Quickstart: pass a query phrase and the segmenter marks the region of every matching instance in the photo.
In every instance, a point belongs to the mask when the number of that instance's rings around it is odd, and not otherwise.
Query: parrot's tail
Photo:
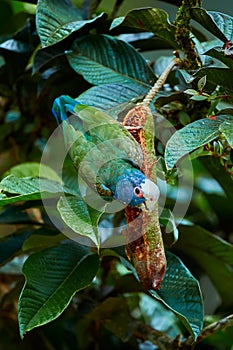
[[[78,102],[67,95],[63,95],[55,99],[53,104],[52,111],[55,117],[58,124],[60,124],[65,120],[68,118],[68,113],[74,114],[74,107],[77,106]]]

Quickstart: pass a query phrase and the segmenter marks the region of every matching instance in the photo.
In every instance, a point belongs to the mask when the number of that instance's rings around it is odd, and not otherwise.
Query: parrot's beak
[[[155,206],[155,205],[158,201],[160,193],[158,186],[155,183],[148,179],[146,179],[144,184],[141,185],[141,186],[145,200],[145,203],[144,203],[147,210],[152,211],[154,210]]]

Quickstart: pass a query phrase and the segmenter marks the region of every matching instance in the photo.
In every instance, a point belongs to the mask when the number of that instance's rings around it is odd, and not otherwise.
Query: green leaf
[[[168,104],[174,101],[180,101],[186,103],[187,103],[187,99],[184,93],[176,92],[168,92],[162,91],[157,94],[154,100],[155,101],[154,103],[155,107],[159,108],[164,105]]]
[[[206,84],[206,76],[204,76],[199,80],[197,85],[199,90],[203,90]]]
[[[37,249],[35,250],[44,249],[50,247],[56,246],[62,241],[66,238],[63,234],[59,234],[57,233],[59,232],[55,231],[56,234],[50,234],[51,232],[54,233],[52,230],[50,230],[43,228],[44,229],[39,229],[34,231],[33,234],[28,237],[24,242],[22,246],[22,251],[25,252],[31,251]]]
[[[145,32],[146,33],[127,34],[123,33],[123,37],[125,41],[126,41],[136,48],[140,52],[150,51],[159,50],[167,50],[171,49],[171,45],[166,41],[155,36],[151,33]],[[121,30],[124,31],[123,27]]]
[[[190,123],[191,121],[191,119],[188,113],[183,110],[182,110],[177,113],[177,114],[179,118],[180,123],[184,126]]]
[[[204,270],[212,281],[221,296],[224,305],[233,305],[233,296],[232,292],[233,278],[233,274],[232,270],[233,264],[233,245],[216,236],[199,226],[179,226],[180,235],[179,239],[175,245],[175,248],[183,251],[190,258],[194,259],[197,264]]]
[[[233,90],[233,83],[231,70],[229,68],[209,67],[205,67],[207,68],[202,68],[197,71],[195,75],[195,77],[199,78],[206,74],[207,78],[208,84],[212,84],[216,87],[217,86],[221,86],[225,89],[229,89],[232,94]]]
[[[5,64],[0,67],[0,83],[1,94],[4,96],[12,96],[12,84],[14,84],[23,73],[34,50],[38,44],[38,40],[35,29],[35,26],[32,20],[28,20],[25,26],[19,31],[10,38],[4,42],[4,37],[1,37],[0,52],[0,56],[4,57]],[[12,28],[10,29],[9,18],[8,20],[8,24],[6,28],[9,30],[12,30]],[[5,15],[0,8],[1,15],[2,13],[1,20]],[[3,130],[1,130],[1,138]],[[10,19],[13,20],[13,18]]]
[[[191,15],[192,19],[193,19],[199,23],[206,29],[222,41],[225,42],[229,40],[233,37],[232,26],[233,22],[233,18],[231,16],[217,12],[211,11],[207,11],[202,8],[192,8],[191,11]]]
[[[204,53],[204,54],[217,59],[222,62],[231,69],[232,72],[233,70],[233,60],[230,58],[224,55],[224,54],[223,50],[219,47],[214,47],[216,48],[212,48]],[[229,70],[228,73],[229,75]]]
[[[155,75],[143,57],[130,45],[121,40],[105,35],[88,35],[76,40],[75,41],[72,47],[72,51],[66,55],[71,66],[77,73],[82,74],[87,81],[94,85],[109,84],[136,84],[140,86],[145,86],[149,88],[155,82]]]
[[[61,179],[53,169],[46,165],[42,163],[30,162],[26,163],[23,163],[15,166],[9,169],[3,176],[4,177],[8,176],[9,175],[14,175],[14,176],[19,178],[26,177],[39,177],[55,181],[61,183],[63,183]]]
[[[212,156],[209,156],[205,157],[201,157],[200,160],[202,163],[211,174],[213,177],[220,185],[223,189],[226,195],[229,199],[231,201],[233,201],[233,190],[232,192],[233,181],[230,175],[225,171],[223,171],[223,169],[222,165],[218,159]]]
[[[88,313],[86,317],[90,318],[90,319],[103,322],[104,326],[111,332],[118,337],[124,342],[128,341],[133,334],[133,332],[137,327],[137,323],[130,313],[129,306],[127,300],[122,298],[110,297],[105,300],[99,305],[89,313]]]
[[[224,41],[232,40],[233,38],[233,17],[227,14],[219,12],[213,11],[208,11],[209,14],[214,22],[220,30],[223,33],[227,40]],[[213,33],[215,36],[217,35]],[[219,39],[221,39],[220,36]]]
[[[162,224],[165,228],[165,234],[173,232],[173,239],[172,244],[173,244],[178,240],[179,236],[179,232],[176,226],[175,219],[170,209],[164,208],[162,212],[159,217],[160,224]]]
[[[20,194],[37,193],[40,189],[41,191],[56,192],[62,192],[63,188],[59,183],[46,179],[32,178],[34,177],[19,178],[14,175],[9,175],[1,181],[0,185],[2,190],[13,194]]]
[[[178,48],[175,38],[175,26],[170,23],[168,18],[168,14],[164,10],[156,8],[146,8],[142,9],[135,9],[127,13],[126,17],[122,17],[114,19],[110,28],[112,30],[118,29],[121,27],[126,31],[134,31],[136,30],[141,32],[145,31],[146,32],[152,32],[158,37],[168,42],[172,48]]]
[[[49,248],[36,254],[32,254],[27,260],[24,266],[23,271],[26,281],[19,300],[19,317],[20,334],[22,338],[25,333],[36,327],[43,325],[57,318],[69,304],[76,292],[90,285],[97,272],[99,264],[99,259],[97,254],[91,254],[88,248],[78,245],[71,241],[67,241],[57,247]]]
[[[61,186],[61,184],[57,182],[46,179],[41,179],[30,177],[23,178],[19,178],[13,175],[9,175],[3,179],[0,183],[0,191],[5,192],[3,195],[0,199],[0,206],[9,204],[14,203],[20,201],[33,200],[37,200],[43,198],[51,198],[56,197],[60,194],[69,191],[65,187]]]
[[[64,222],[76,233],[80,235],[93,241],[96,246],[99,247],[99,238],[98,229],[97,225],[101,215],[102,215],[102,212],[96,210],[88,206],[83,200],[76,197],[61,197],[58,203],[57,207],[60,214]]]
[[[6,223],[12,224],[33,223],[35,222],[29,212],[25,211],[25,208],[23,204],[19,205],[19,204],[16,206],[11,206],[3,208],[1,206],[0,213],[0,224],[8,224]],[[5,196],[1,197],[4,198],[4,197]]]
[[[169,252],[166,252],[167,260],[167,269],[165,277],[161,285],[161,287],[157,292],[150,290],[150,294],[157,299],[163,302],[163,304],[173,311],[193,337],[195,340],[203,328],[203,301],[198,281],[193,277],[191,273],[177,256]]]
[[[11,58],[16,58],[20,59],[20,53],[21,55],[21,59],[23,56],[23,61],[26,63],[31,54],[38,44],[38,39],[36,34],[35,33],[35,25],[33,21],[28,19],[28,20],[22,29],[16,32],[12,37],[5,41],[1,42],[0,47],[0,54],[4,56],[7,54],[7,61]],[[17,65],[13,68],[19,67],[18,64],[21,62],[17,62]]]
[[[76,100],[81,103],[98,108],[106,112],[116,107],[121,104],[128,103],[132,100],[136,98],[142,97],[148,93],[149,88],[141,85],[135,84],[130,84],[130,85],[122,83],[123,84],[107,84],[93,87],[81,94]]]
[[[231,148],[233,148],[233,120],[231,121],[227,120],[229,121],[225,121],[221,124],[219,129],[221,133],[223,133],[226,138],[227,141]]]
[[[64,185],[67,189],[68,187],[68,192],[75,196],[81,197],[80,189],[79,184],[79,179],[76,168],[75,168],[69,155],[67,155],[63,164],[62,173],[62,178]]]
[[[163,281],[159,290],[157,291],[150,290],[149,293],[155,298],[163,303],[168,308],[175,313],[175,314],[181,321],[186,328],[195,339],[197,338],[201,331],[203,326],[203,301],[198,281],[194,278],[190,272],[178,257],[171,253],[166,251],[167,264],[167,268],[164,280]],[[121,257],[120,259],[123,264],[132,271],[137,278],[138,279],[135,269],[127,260]]]
[[[224,121],[224,119],[231,120],[232,118],[231,116],[224,115],[218,116],[214,119],[201,119],[187,125],[181,129],[175,132],[172,136],[168,141],[166,145],[165,154],[165,160],[168,168],[172,168],[180,159],[190,152],[203,145],[204,145],[218,137],[219,133],[219,127]]]
[[[82,20],[81,13],[73,4],[70,0],[59,1],[55,0],[39,0],[37,7],[36,21],[37,29],[41,41],[42,47],[43,47],[55,44],[59,42],[69,36],[69,35],[82,29],[90,29],[98,25],[100,21],[103,21],[107,16],[103,13],[96,17],[92,19],[88,20]]]
[[[194,95],[198,95],[199,93],[199,92],[193,89],[187,89],[183,92],[189,95],[193,95],[192,96]]]
[[[22,233],[22,230],[17,232],[13,235],[5,239],[0,241],[0,264],[4,263],[13,257],[14,257],[14,255],[20,251],[25,240],[30,236],[33,231],[29,230],[24,230]]]
[[[208,97],[207,96],[199,95],[195,95],[190,98],[190,99],[196,101],[202,101],[207,100]]]

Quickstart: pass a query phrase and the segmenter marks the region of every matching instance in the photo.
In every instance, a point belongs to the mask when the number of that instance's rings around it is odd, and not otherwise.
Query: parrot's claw
[[[124,125],[125,129],[131,133],[138,131],[144,127],[142,126],[130,126]]]

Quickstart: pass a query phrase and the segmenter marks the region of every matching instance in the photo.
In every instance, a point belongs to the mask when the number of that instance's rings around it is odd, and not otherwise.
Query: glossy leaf
[[[86,28],[90,29],[106,17],[105,14],[101,14],[93,19],[87,20],[82,19],[80,11],[73,4],[70,0],[59,1],[55,0],[39,0],[37,7],[37,13],[36,18],[37,30],[43,47],[55,44],[59,42],[67,37],[74,32],[78,31],[82,29]]]
[[[217,59],[224,63],[227,66],[232,70],[233,70],[233,60],[230,58],[224,55],[224,54],[223,50],[219,47],[214,47],[216,48],[212,48],[204,53],[204,54]]]
[[[104,326],[124,342],[128,341],[133,334],[133,331],[137,328],[137,324],[133,318],[130,314],[130,312],[128,303],[127,299],[110,297],[105,300],[98,306],[87,315],[87,317],[93,320],[100,321],[104,322]]]
[[[198,85],[198,90],[203,90],[206,84],[206,76],[203,76],[198,82],[197,87]]]
[[[124,28],[124,30],[129,30],[134,31],[136,30],[141,32],[145,31],[146,32],[152,32],[158,37],[168,42],[172,48],[178,48],[175,38],[175,26],[170,23],[168,18],[168,14],[164,10],[156,8],[146,8],[142,9],[135,9],[127,13],[126,17],[121,17],[114,19],[110,28],[111,29],[117,29],[120,27]]]
[[[231,119],[231,116],[224,115],[226,116],[219,116],[213,119],[201,119],[187,125],[181,129],[175,132],[172,136],[168,141],[166,145],[165,154],[165,160],[168,168],[172,168],[180,159],[190,152],[203,145],[204,145],[218,137],[219,133],[219,128],[224,119]]]
[[[173,234],[173,238],[172,243],[173,244],[178,240],[179,236],[179,232],[176,226],[175,219],[172,213],[169,209],[166,208],[165,207],[159,217],[160,224],[162,224],[165,228],[165,233],[171,233]]]
[[[44,190],[53,192],[57,192],[61,191],[62,186],[56,182],[46,179],[40,179],[31,177],[21,178],[17,177],[14,175],[10,175],[6,177],[1,181],[1,188],[3,191],[15,194],[25,194],[38,192],[40,190]]]
[[[215,11],[208,11],[209,14],[213,20],[220,30],[228,40],[232,40],[233,38],[233,27],[232,29],[233,23],[233,17],[227,14]],[[214,32],[213,34],[215,35]],[[220,37],[219,39],[221,39]]]
[[[77,171],[72,162],[71,158],[68,156],[66,156],[63,166],[62,171],[62,178],[64,185],[68,188],[69,188],[68,192],[78,197],[82,196],[81,195],[79,185],[79,178],[77,175]]]
[[[162,106],[170,103],[173,101],[177,101],[177,100],[186,102],[187,100],[186,95],[182,92],[183,93],[177,92],[166,92],[162,91],[157,94],[155,98],[155,107],[159,107],[158,108]]]
[[[223,303],[226,305],[233,305],[233,297],[232,293],[233,277],[232,271],[233,263],[233,247],[231,244],[216,236],[199,226],[179,226],[180,236],[175,246],[177,249],[181,250],[195,261],[209,276],[222,298]]]
[[[225,171],[222,171],[223,169],[222,165],[218,159],[212,156],[209,156],[205,157],[201,157],[200,159],[202,163],[205,167],[212,175],[223,189],[225,193],[225,195],[230,199],[228,200],[233,201],[232,180],[231,176]]]
[[[207,100],[207,96],[199,95],[193,95],[190,99],[194,101],[202,101]]]
[[[129,103],[130,101],[135,99],[141,97],[141,98],[149,92],[149,88],[141,85],[135,84],[130,84],[130,85],[122,83],[123,84],[106,84],[98,86],[95,86],[86,91],[77,98],[77,101],[84,104],[96,107],[96,108],[107,112],[113,108],[125,103]]]
[[[149,294],[163,302],[163,304],[173,311],[193,337],[195,340],[203,328],[203,302],[200,287],[198,282],[191,273],[177,256],[169,252],[166,252],[167,260],[167,269],[165,277],[161,285],[161,289],[156,292],[151,290]]]
[[[96,210],[88,206],[83,200],[76,197],[61,197],[58,203],[58,210],[64,222],[76,233],[91,240],[99,248],[99,238],[97,225],[102,212]]]
[[[72,47],[72,52],[68,53],[67,57],[71,66],[77,73],[82,74],[87,81],[94,85],[109,84],[120,84],[122,83],[130,85],[131,84],[149,87],[155,80],[155,76],[151,69],[143,57],[130,45],[121,40],[105,35],[88,35],[76,40],[75,41]]]
[[[160,301],[173,312],[181,321],[186,328],[195,339],[197,338],[201,331],[203,326],[203,301],[198,281],[196,280],[178,257],[170,252],[166,252],[167,262],[167,268],[165,278],[161,284],[161,288],[157,291],[150,290],[149,293],[155,298]],[[121,259],[122,263],[128,268],[133,271],[134,275],[138,278],[134,267],[129,262],[122,258]]]
[[[31,200],[35,200],[43,198],[49,198],[56,197],[58,193],[63,193],[67,191],[60,183],[46,179],[40,179],[31,177],[23,178],[19,178],[13,175],[9,175],[3,179],[0,183],[0,190],[7,193],[7,195],[4,193],[0,199],[0,206],[17,202],[22,201]]]
[[[13,257],[16,253],[20,252],[20,251],[25,240],[31,235],[32,231],[28,230],[30,231],[25,230],[24,232],[20,231],[17,233],[5,239],[1,240],[0,241],[0,264],[6,263],[6,261],[7,261]]]
[[[223,122],[220,126],[220,129],[219,129],[221,133],[223,133],[226,138],[227,141],[231,148],[233,148],[233,120],[231,121],[227,121]]]
[[[76,292],[90,285],[97,272],[99,263],[98,255],[90,253],[89,249],[69,241],[67,241],[57,247],[49,248],[43,251],[31,255],[27,260],[24,266],[23,271],[26,281],[19,300],[19,317],[20,334],[22,338],[26,332],[34,328],[45,324],[57,318],[69,304]]]
[[[62,241],[67,238],[65,236],[57,231],[53,230],[49,230],[45,228],[42,229],[34,230],[33,234],[28,237],[27,237],[22,246],[22,251],[25,252],[30,252],[34,250],[45,249],[49,247],[53,247],[58,245]]]
[[[193,8],[191,9],[191,13],[192,19],[193,19],[199,23],[206,29],[222,41],[225,42],[233,37],[232,27],[233,19],[231,16],[218,12],[210,11],[206,11],[205,9],[201,8]]]
[[[50,45],[52,46],[45,47],[37,50],[33,61],[33,65],[32,67],[33,73],[35,73],[39,71],[46,71],[49,66],[56,66],[60,64],[61,64],[63,68],[68,64],[67,59],[66,61],[64,51],[66,48],[66,46],[61,45],[61,47],[57,45]]]
[[[12,84],[15,83],[25,70],[29,59],[37,45],[39,41],[37,35],[35,35],[35,25],[32,20],[28,20],[25,26],[21,30],[14,34],[4,42],[2,37],[1,39],[0,50],[0,54],[4,59],[5,64],[0,67],[0,86],[1,92],[3,96],[12,96]]]
[[[9,175],[14,175],[14,176],[19,178],[26,177],[39,177],[43,178],[62,183],[61,179],[53,169],[46,165],[42,163],[30,162],[26,163],[23,163],[15,166],[9,169],[3,176],[4,177],[8,176]]]
[[[141,52],[147,51],[151,51],[159,49],[160,50],[164,50],[171,49],[171,45],[166,41],[152,34],[149,35],[146,31],[145,33],[131,34],[125,34],[127,35],[122,34],[121,37],[123,39],[129,43]],[[145,39],[143,38],[143,34],[145,35]]]
[[[6,223],[13,224],[32,223],[34,222],[33,218],[30,215],[25,209],[23,205],[19,205],[19,204],[16,206],[11,206],[3,208],[1,208],[0,217],[0,224],[8,224]]]
[[[35,33],[35,25],[34,21],[30,20],[28,20],[23,28],[12,36],[12,37],[5,41],[0,43],[0,54],[8,53],[15,54],[21,54],[25,56],[25,62],[29,57],[29,56],[33,51],[37,45],[39,40],[38,39],[37,35]]]
[[[204,67],[197,71],[198,72],[194,75],[199,78],[200,78],[206,75],[208,84],[212,84],[215,87],[219,85],[219,86],[223,87],[228,90],[232,93],[233,91],[233,81],[231,77],[231,72],[228,68],[212,67]]]

